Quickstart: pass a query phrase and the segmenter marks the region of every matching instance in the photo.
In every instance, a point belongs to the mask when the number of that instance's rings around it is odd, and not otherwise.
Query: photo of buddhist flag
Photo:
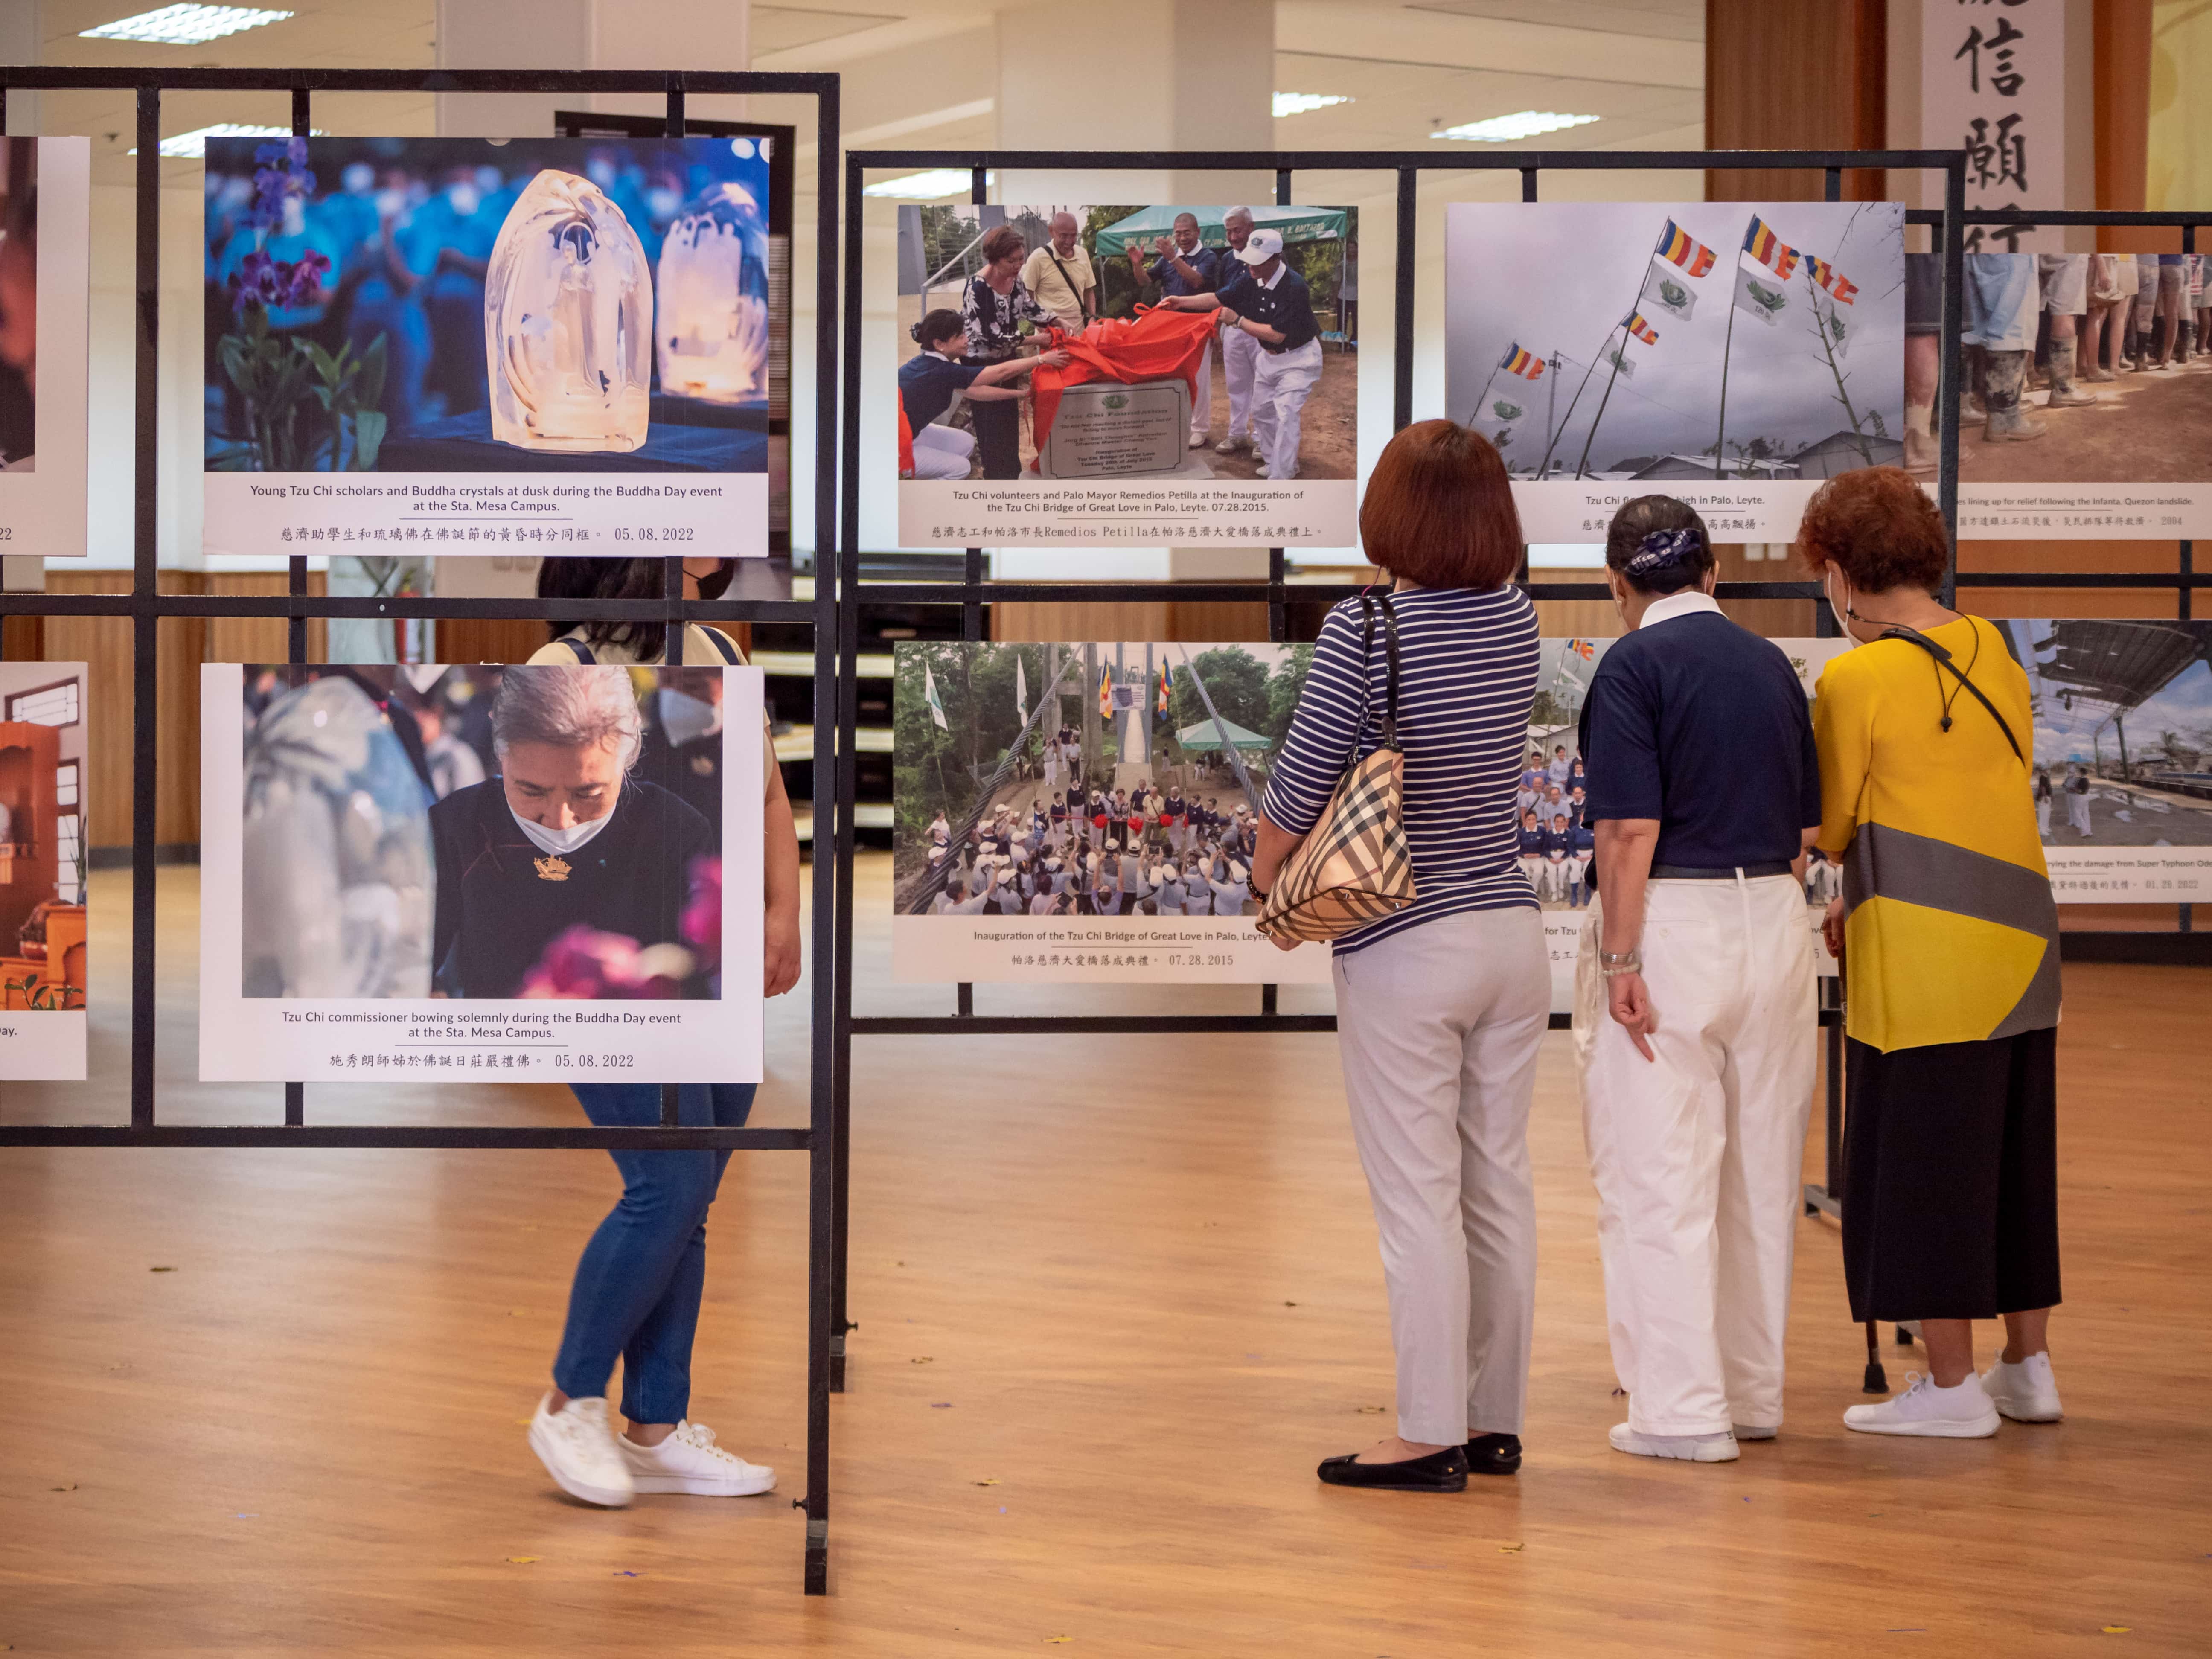
[[[1167,714],[1170,707],[1174,687],[1174,681],[1171,667],[1164,657],[1160,664],[1158,678],[1155,712],[1160,714]]]
[[[1701,276],[1711,271],[1716,261],[1714,251],[1697,241],[1680,228],[1674,220],[1668,218],[1660,236],[1656,249],[1658,255],[1685,269],[1691,276]]]
[[[1786,281],[1795,270],[1799,256],[1797,251],[1783,243],[1761,217],[1754,214],[1749,222],[1742,246],[1744,251],[1771,268],[1778,278]]]
[[[1454,203],[1446,214],[1445,410],[1491,438],[1505,465],[1527,541],[1592,543],[1623,500],[1644,492],[1677,495],[1746,540],[1790,540],[1806,501],[1823,480],[1849,469],[1898,464],[1904,447],[1905,210],[1895,203],[1692,202]],[[1546,374],[1533,387],[1504,372],[1523,346],[1541,350]]]
[[[1543,360],[1515,343],[1510,347],[1499,367],[1505,371],[1534,381],[1540,377],[1544,371]]]
[[[1098,711],[1101,720],[1112,720],[1114,708],[1112,672],[1110,666],[1102,669],[1097,689]]]
[[[1686,320],[1694,316],[1696,295],[1685,279],[1661,264],[1654,263],[1647,276],[1641,298]]]

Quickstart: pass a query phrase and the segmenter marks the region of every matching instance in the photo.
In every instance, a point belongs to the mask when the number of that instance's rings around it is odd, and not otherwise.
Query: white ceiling
[[[1439,128],[1533,108],[1600,116],[1599,122],[1533,141],[1533,146],[1582,149],[1695,147],[1701,142],[1704,0],[1278,0],[1276,88],[1347,96],[1355,101],[1278,120],[1277,143],[1293,149],[1459,149],[1430,136]],[[753,7],[754,67],[842,70],[848,76],[847,129],[856,143],[915,148],[987,147],[996,141],[994,58],[998,0],[864,0],[860,5],[782,0]],[[377,68],[429,67],[434,61],[435,0],[290,0],[297,16],[196,47],[82,40],[78,31],[143,9],[149,0],[43,0],[46,62],[75,64]],[[125,183],[134,122],[129,97],[106,94],[46,94],[45,131],[92,132],[103,179]],[[434,118],[428,94],[325,95],[315,100],[315,125],[337,131],[428,132]],[[283,94],[172,94],[164,98],[162,131],[169,134],[221,121],[286,123],[289,109]],[[1085,145],[1112,142],[1094,112],[1083,128]],[[176,184],[186,184],[194,163],[164,162]]]

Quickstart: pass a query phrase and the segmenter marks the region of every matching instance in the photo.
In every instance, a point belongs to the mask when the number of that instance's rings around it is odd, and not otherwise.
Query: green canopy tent
[[[1224,727],[1229,736],[1229,746],[1239,750],[1266,751],[1271,746],[1268,739],[1224,719],[1218,722],[1208,718],[1176,732],[1176,741],[1184,750],[1191,752],[1219,750],[1224,747],[1220,738],[1220,729]]]
[[[1201,240],[1208,246],[1223,246],[1227,241],[1224,216],[1228,210],[1224,206],[1148,207],[1095,233],[1095,253],[1103,258],[1124,257],[1133,242],[1149,248],[1157,237],[1172,234],[1174,221],[1181,213],[1188,212],[1198,217]],[[1280,234],[1286,243],[1343,240],[1347,229],[1347,214],[1340,209],[1254,205],[1249,208],[1256,228],[1272,229]]]

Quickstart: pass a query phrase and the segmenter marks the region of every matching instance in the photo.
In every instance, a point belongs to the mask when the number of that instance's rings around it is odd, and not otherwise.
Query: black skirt
[[[1847,1042],[1843,1247],[1848,1291],[1855,1320],[1973,1319],[2056,1306],[2061,1299],[2057,1207],[2055,1027],[2003,1038],[1917,1047],[1885,1053],[1856,1041]]]

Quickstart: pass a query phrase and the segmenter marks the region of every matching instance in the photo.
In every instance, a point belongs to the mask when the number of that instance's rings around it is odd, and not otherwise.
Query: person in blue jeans
[[[750,1463],[716,1444],[713,1430],[690,1419],[690,1353],[703,1296],[707,1218],[730,1153],[693,1150],[613,1150],[624,1192],[588,1242],[577,1268],[551,1383],[530,1424],[529,1443],[560,1488],[583,1503],[622,1508],[639,1492],[738,1497],[773,1490],[775,1470]],[[789,992],[800,977],[799,860],[793,814],[764,732],[764,995]],[[556,639],[532,662],[610,665],[664,665],[667,632],[658,624],[587,623],[566,633],[555,623]],[[660,1121],[659,1084],[572,1085],[586,1116],[595,1127],[653,1127]],[[755,1098],[754,1084],[685,1084],[679,1091],[678,1123],[688,1128],[744,1126]],[[569,842],[612,805],[590,797],[586,775],[583,796],[525,803],[538,835]],[[679,660],[692,667],[743,662],[737,644],[717,629],[687,627]],[[727,562],[685,560],[686,597],[715,597],[727,583]],[[617,562],[557,561],[562,580],[623,581]],[[638,750],[636,732],[611,732],[611,757],[624,782]],[[623,1364],[623,1432],[612,1432],[605,1394],[618,1358]],[[679,708],[687,720],[720,719],[719,704],[707,713]],[[548,591],[541,576],[541,597],[590,597]],[[495,726],[495,750],[509,764]],[[525,745],[511,743],[520,765]]]

